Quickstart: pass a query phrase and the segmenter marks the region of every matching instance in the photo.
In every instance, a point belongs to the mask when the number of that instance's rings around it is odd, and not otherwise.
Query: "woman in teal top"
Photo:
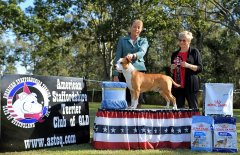
[[[121,58],[125,57],[126,56],[130,59],[131,59],[133,65],[138,71],[145,72],[146,70],[144,58],[145,55],[149,46],[146,38],[142,38],[139,36],[142,31],[143,27],[143,22],[140,20],[134,20],[131,26],[129,35],[124,37],[121,37],[118,42],[117,47],[114,64]],[[122,73],[119,73],[115,70],[113,74],[114,78],[114,82],[115,81],[125,82],[125,79]],[[128,88],[127,90],[127,101],[130,102],[131,102],[131,98]]]

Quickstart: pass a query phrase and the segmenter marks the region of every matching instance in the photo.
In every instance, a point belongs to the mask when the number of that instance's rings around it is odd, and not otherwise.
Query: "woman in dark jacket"
[[[200,87],[200,80],[198,76],[198,73],[202,72],[202,61],[201,56],[197,48],[191,48],[190,45],[192,38],[192,33],[187,31],[182,31],[184,32],[179,33],[179,43],[180,49],[174,52],[171,57],[171,73],[172,71],[174,81],[181,85],[181,87],[179,88],[173,87],[173,95],[176,97],[177,107],[181,109],[185,107],[185,98],[188,102],[189,108],[192,109],[198,109],[198,105],[197,94]]]

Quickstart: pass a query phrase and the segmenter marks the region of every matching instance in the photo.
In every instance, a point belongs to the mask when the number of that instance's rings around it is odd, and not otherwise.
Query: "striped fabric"
[[[146,149],[169,148],[190,148],[191,126],[192,116],[196,115],[200,115],[199,110],[162,110],[150,109],[146,110],[142,109],[130,110],[105,110],[99,109],[97,113],[95,118],[93,136],[93,141],[92,143],[95,149],[128,149],[126,150],[135,149]]]

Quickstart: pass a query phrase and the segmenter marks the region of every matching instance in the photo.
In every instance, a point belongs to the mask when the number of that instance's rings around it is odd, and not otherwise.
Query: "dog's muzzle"
[[[120,65],[120,61],[117,61],[117,64],[115,64],[115,67],[118,72],[122,73],[122,69],[123,70],[121,63]]]

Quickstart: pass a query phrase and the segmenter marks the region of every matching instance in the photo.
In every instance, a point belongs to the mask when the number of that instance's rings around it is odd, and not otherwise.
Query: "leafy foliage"
[[[238,0],[223,1],[213,0],[206,1],[204,0],[170,0],[166,1],[148,0],[135,1],[131,0],[121,0],[117,1],[107,0],[61,0],[63,1],[49,0],[45,1],[39,0],[34,0],[34,5],[22,10],[19,5],[23,0],[14,1],[10,0],[0,1],[0,34],[9,34],[9,30],[17,37],[11,41],[7,41],[1,38],[0,48],[1,70],[5,73],[16,73],[16,68],[15,66],[17,62],[27,69],[27,74],[55,75],[85,77],[88,79],[99,80],[111,80],[111,75],[114,68],[112,63],[114,58],[116,46],[119,37],[123,35],[127,35],[130,24],[132,20],[138,18],[144,20],[144,30],[141,35],[148,38],[150,46],[147,54],[145,58],[148,71],[154,73],[162,72],[169,74],[170,57],[172,52],[178,48],[176,43],[178,33],[185,29],[194,33],[194,39],[191,44],[200,50],[203,59],[204,67],[204,71],[201,75],[202,82],[232,82],[237,89],[240,85],[239,78],[239,72],[240,66],[239,53],[239,4]]]

